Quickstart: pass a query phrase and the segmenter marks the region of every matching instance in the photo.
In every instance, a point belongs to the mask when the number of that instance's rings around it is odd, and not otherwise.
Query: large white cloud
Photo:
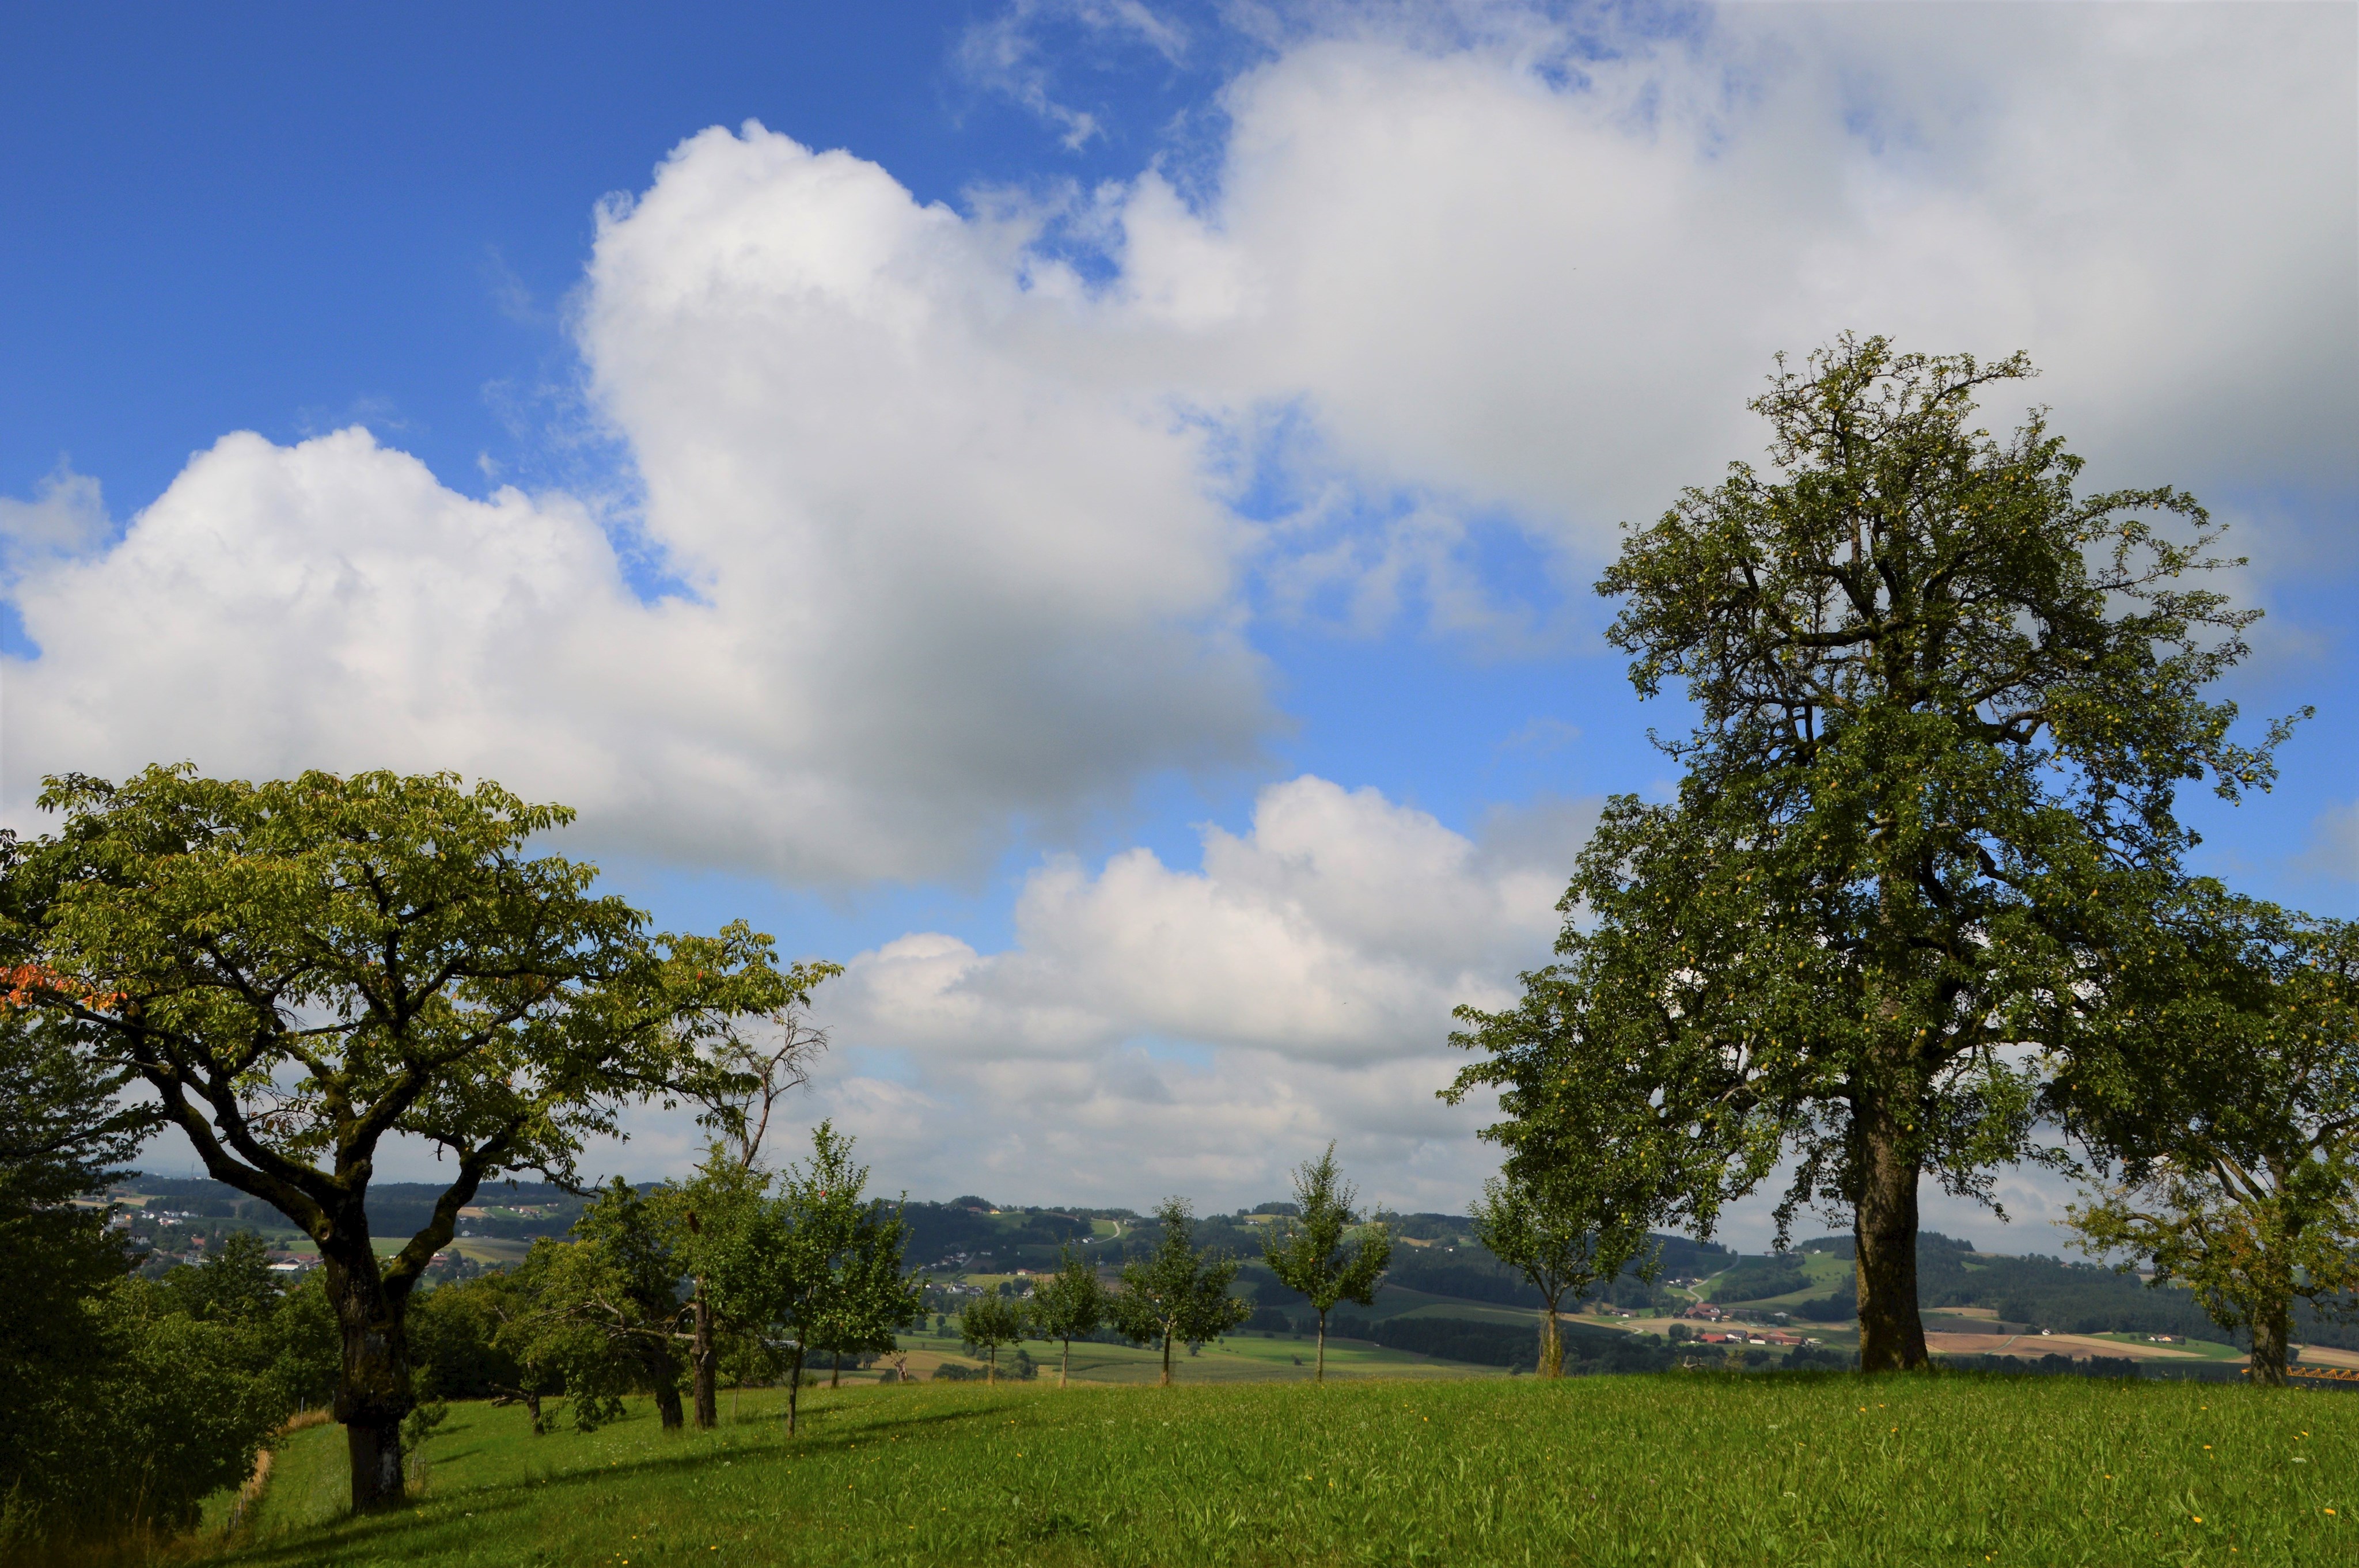
[[[1376,793],[1306,776],[1262,791],[1246,833],[1203,828],[1201,867],[1175,869],[1143,849],[1118,854],[1093,871],[1069,860],[1051,860],[1028,878],[1016,902],[1015,944],[990,954],[946,934],[913,935],[856,957],[820,1005],[843,1060],[822,1076],[822,1100],[901,1181],[921,1190],[984,1181],[1037,1202],[1046,1193],[1141,1204],[1176,1189],[1213,1204],[1249,1203],[1284,1191],[1287,1168],[1335,1139],[1377,1195],[1396,1204],[1457,1204],[1488,1166],[1477,1108],[1442,1107],[1433,1096],[1467,1060],[1445,1046],[1455,1005],[1498,1006],[1512,999],[1516,970],[1545,961],[1561,921],[1555,909],[1594,807],[1570,802],[1498,816],[1473,838]]]
[[[1702,34],[1586,61],[1522,12],[1497,7],[1472,47],[1430,53],[1366,27],[1299,43],[1232,85],[1230,135],[1213,195],[1191,215],[1154,176],[1137,182],[1124,207],[1127,298],[1188,328],[1204,387],[1308,400],[1329,462],[1364,483],[1432,487],[1476,504],[1503,503],[1596,550],[1620,518],[1648,518],[1732,457],[1758,455],[1760,427],[1742,407],[1781,350],[1800,353],[1853,327],[1936,351],[2032,352],[2047,378],[1985,411],[1996,424],[2043,400],[2107,481],[2348,490],[2359,477],[2359,183],[2352,12],[2323,7],[1733,7]]]
[[[693,594],[648,605],[629,591],[592,510],[562,495],[464,498],[354,432],[282,449],[240,436],[201,456],[113,550],[78,563],[15,549],[13,597],[42,657],[5,662],[5,808],[16,819],[38,773],[190,756],[218,771],[452,765],[582,805],[594,835],[656,854],[831,883],[970,871],[1021,821],[1058,827],[1161,769],[1252,762],[1271,721],[1245,611],[1343,597],[1361,630],[1417,601],[1446,629],[1497,631],[1489,585],[1456,549],[1469,516],[1491,508],[1593,560],[1611,524],[1758,446],[1742,403],[1778,348],[1804,349],[1853,324],[1935,348],[2031,349],[2052,373],[2036,388],[2112,477],[2349,491],[2359,392],[2351,14],[2332,8],[1738,8],[1697,32],[1587,59],[1532,15],[1484,5],[1442,46],[1330,8],[1231,87],[1218,177],[1192,211],[1158,172],[1065,203],[991,200],[971,216],[917,202],[881,168],[755,127],[691,137],[639,198],[604,212],[576,318],[592,404],[613,425],[641,483],[643,539]],[[1224,506],[1234,457],[1274,430],[1308,497],[1299,514],[1256,527]],[[1093,286],[1030,243],[1038,224],[1102,236],[1118,271]]]
[[[640,603],[590,509],[563,495],[465,498],[357,429],[284,449],[239,434],[203,455],[99,557],[31,559],[14,594],[40,657],[6,663],[6,790],[16,811],[42,770],[118,771],[188,756],[212,772],[450,766],[579,806],[598,837],[660,855],[823,882],[958,873],[996,845],[1016,816],[1055,817],[1114,801],[1154,770],[1250,762],[1270,716],[1234,615],[1232,576],[1251,532],[1206,494],[1199,432],[1164,403],[1032,348],[1033,318],[1063,307],[1026,294],[992,232],[915,201],[877,167],[754,129],[701,135],[679,148],[636,208],[604,214],[581,317],[594,396],[625,437],[645,491],[644,532],[693,593]]]
[[[604,211],[574,318],[590,403],[628,456],[640,503],[626,527],[689,591],[648,601],[631,588],[602,504],[563,494],[464,496],[357,430],[287,448],[230,435],[103,548],[91,487],[62,474],[40,502],[0,506],[0,568],[39,657],[0,661],[0,809],[19,826],[37,774],[190,757],[216,772],[452,766],[578,805],[603,843],[810,884],[968,873],[1027,823],[1056,830],[1161,770],[1256,763],[1273,720],[1250,618],[1339,601],[1360,632],[1420,602],[1441,631],[1489,634],[1514,624],[1462,540],[1483,514],[1511,518],[1585,574],[1623,517],[1647,515],[1760,440],[1743,407],[1777,350],[1803,351],[1852,326],[1930,349],[2030,350],[2049,374],[2032,388],[2107,482],[2174,481],[2258,496],[2283,517],[2359,486],[2359,204],[2349,7],[1755,7],[1599,51],[1520,7],[1454,7],[1446,39],[1347,8],[1314,6],[1225,91],[1226,134],[1209,174],[1173,164],[1098,190],[987,192],[966,213],[919,203],[882,168],[754,126],[687,140],[637,198]],[[921,933],[862,956],[832,1000],[846,1065],[826,1092],[899,1182],[1030,1196],[1268,1196],[1288,1163],[1332,1136],[1399,1202],[1455,1203],[1483,1162],[1466,1117],[1434,1106],[1451,1003],[1495,998],[1544,946],[1564,869],[1557,816],[1467,838],[1374,794],[1302,779],[1267,793],[1247,834],[1209,833],[1199,871],[1134,850],[1092,869],[1053,856],[1024,884],[1007,951]],[[2349,569],[2347,538],[2287,526],[2259,570]],[[1299,506],[1249,523],[1229,500],[1291,486]],[[1056,260],[1071,244],[1102,246],[1110,277]]]

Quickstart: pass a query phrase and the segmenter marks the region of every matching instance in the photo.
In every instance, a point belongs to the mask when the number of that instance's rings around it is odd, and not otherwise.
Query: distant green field
[[[429,1490],[410,1509],[358,1520],[334,1519],[332,1485],[342,1454],[334,1428],[299,1433],[282,1454],[253,1540],[229,1559],[260,1568],[545,1564],[1323,1564],[1643,1563],[1666,1564],[2319,1563],[2359,1563],[2359,1398],[2081,1379],[1741,1378],[1680,1374],[1644,1378],[1180,1386],[1165,1390],[872,1386],[807,1394],[803,1434],[786,1439],[772,1392],[747,1395],[741,1418],[709,1434],[664,1434],[640,1402],[626,1422],[596,1433],[530,1437],[520,1410],[460,1405],[429,1447]]]
[[[1174,1348],[1175,1380],[1181,1382],[1291,1381],[1313,1377],[1316,1346],[1310,1338],[1239,1334],[1205,1346],[1192,1357],[1182,1348]],[[1470,1365],[1386,1349],[1361,1341],[1330,1339],[1326,1367],[1330,1377],[1501,1377],[1505,1368]],[[1080,1342],[1071,1348],[1071,1377],[1078,1381],[1127,1384],[1155,1381],[1160,1375],[1160,1348]],[[904,1346],[913,1352],[932,1351],[964,1363],[972,1362],[956,1337],[922,1333],[902,1336]],[[1060,1346],[1033,1339],[1022,1346],[1038,1365],[1041,1378],[1054,1383]],[[1015,1359],[1012,1346],[1000,1352],[1003,1369]]]

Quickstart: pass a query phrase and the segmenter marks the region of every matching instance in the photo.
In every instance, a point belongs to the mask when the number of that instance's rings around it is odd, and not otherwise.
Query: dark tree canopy
[[[2184,1283],[2218,1325],[2250,1336],[2256,1382],[2284,1384],[2296,1299],[2307,1299],[2326,1316],[2347,1315],[2359,1283],[2359,924],[2299,915],[2199,882],[2147,944],[2121,953],[2099,980],[2112,1003],[2117,1050],[2083,1052],[2049,1087],[2049,1104],[2087,1145],[2104,1152],[2115,1178],[2071,1213],[2086,1249],[2147,1272],[2153,1284]]]
[[[2199,779],[2230,800],[2269,783],[2281,722],[2257,748],[2231,741],[2235,706],[2204,694],[2244,654],[2252,619],[2199,579],[2220,566],[2219,530],[2191,496],[2169,488],[2076,495],[2079,463],[2036,412],[2003,440],[1972,424],[1976,396],[2032,374],[2028,362],[1897,353],[1883,338],[1843,339],[1752,404],[1771,424],[1773,474],[1736,463],[1717,489],[1690,491],[1654,525],[1631,530],[1599,590],[1623,601],[1610,634],[1644,697],[1679,684],[1696,715],[1691,732],[1658,742],[1683,769],[1674,801],[1612,800],[1566,893],[1560,963],[1529,978],[1526,1008],[1475,1017],[1461,1042],[1488,1054],[1462,1081],[1509,1091],[1511,1166],[1611,1162],[1618,1186],[1709,1231],[1720,1204],[1762,1182],[1783,1153],[1799,1161],[1780,1220],[1810,1205],[1851,1213],[1859,1246],[1864,1366],[1875,1369],[1925,1362],[1913,1278],[1919,1178],[1986,1200],[1993,1166],[2030,1154],[2041,1072],[2103,1027],[2082,981],[2109,953],[2147,939],[2196,837],[2175,814],[2176,790]]]

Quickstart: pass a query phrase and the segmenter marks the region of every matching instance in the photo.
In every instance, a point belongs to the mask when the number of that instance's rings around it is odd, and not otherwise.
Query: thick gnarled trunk
[[[2250,1379],[2253,1386],[2280,1388],[2288,1385],[2290,1331],[2290,1302],[2283,1297],[2264,1305],[2253,1314]]]
[[[1854,1175],[1858,1187],[1854,1211],[1861,1369],[1869,1373],[1927,1368],[1929,1358],[1919,1306],[1917,1264],[1919,1167],[1915,1154],[1884,1097],[1870,1098],[1854,1109]]]
[[[326,1260],[328,1294],[340,1324],[342,1364],[332,1413],[347,1428],[352,1508],[357,1512],[399,1504],[405,1493],[399,1424],[414,1405],[405,1326],[407,1291],[386,1289],[367,1256],[355,1268],[332,1256]]]

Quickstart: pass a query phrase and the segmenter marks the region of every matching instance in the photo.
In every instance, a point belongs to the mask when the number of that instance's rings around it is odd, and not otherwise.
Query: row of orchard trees
[[[1109,1291],[1093,1264],[1067,1247],[1056,1273],[1034,1281],[1028,1297],[985,1296],[961,1314],[962,1337],[986,1357],[987,1377],[995,1376],[999,1346],[1035,1337],[1060,1343],[1060,1387],[1067,1380],[1072,1342],[1109,1327],[1134,1344],[1157,1346],[1160,1352],[1160,1384],[1171,1383],[1173,1348],[1210,1342],[1246,1321],[1252,1304],[1230,1292],[1240,1265],[1235,1259],[1213,1256],[1194,1245],[1192,1210],[1176,1196],[1156,1209],[1160,1237],[1148,1257],[1124,1264],[1117,1290]],[[1340,1177],[1332,1147],[1295,1172],[1295,1214],[1275,1222],[1264,1256],[1280,1283],[1304,1295],[1318,1321],[1315,1379],[1323,1380],[1327,1320],[1332,1309],[1345,1300],[1368,1306],[1390,1260],[1391,1239],[1382,1221],[1361,1225],[1354,1189]]]
[[[1642,697],[1682,684],[1696,726],[1659,743],[1683,772],[1673,799],[1612,798],[1566,892],[1557,963],[1527,975],[1519,1004],[1462,1013],[1456,1043],[1481,1054],[1446,1096],[1497,1090],[1510,1204],[1587,1247],[1579,1263],[1610,1277],[1661,1227],[1710,1232],[1722,1207],[1787,1168],[1780,1230],[1806,1207],[1849,1219],[1856,1238],[1863,1368],[1871,1371],[1927,1366],[1915,1277],[1919,1184],[1989,1201],[1996,1167],[2028,1159],[2076,1173],[2092,1187],[2075,1217],[2091,1249],[2190,1284],[2224,1325],[2250,1330],[2258,1380],[2283,1381],[2292,1300],[2349,1311],[2359,1259],[2359,928],[2249,900],[2190,871],[2178,788],[2200,781],[2228,803],[2270,784],[2287,719],[2247,746],[2230,737],[2237,708],[2207,690],[2244,656],[2255,619],[2201,579],[2223,568],[2219,529],[2192,497],[2169,488],[2076,494],[2079,464],[2036,411],[2006,440],[1973,424],[1976,396],[2031,374],[2027,362],[1898,353],[1885,340],[1843,338],[1798,373],[1783,365],[1753,407],[1770,422],[1773,474],[1741,463],[1627,538],[1598,589],[1622,603],[1610,633]]]
[[[896,1332],[922,1316],[922,1288],[903,1268],[904,1227],[897,1207],[867,1196],[867,1170],[852,1160],[852,1141],[821,1123],[808,1157],[774,1173],[759,1163],[756,1143],[716,1141],[691,1179],[639,1190],[616,1178],[581,1215],[570,1240],[539,1239],[520,1265],[434,1289],[418,1303],[419,1359],[431,1369],[437,1392],[487,1395],[524,1403],[538,1435],[544,1431],[544,1401],[562,1396],[576,1428],[588,1431],[617,1416],[625,1393],[651,1393],[665,1429],[714,1426],[723,1362],[766,1381],[778,1374],[788,1379],[788,1430],[798,1425],[799,1388],[809,1361],[894,1349]]]

